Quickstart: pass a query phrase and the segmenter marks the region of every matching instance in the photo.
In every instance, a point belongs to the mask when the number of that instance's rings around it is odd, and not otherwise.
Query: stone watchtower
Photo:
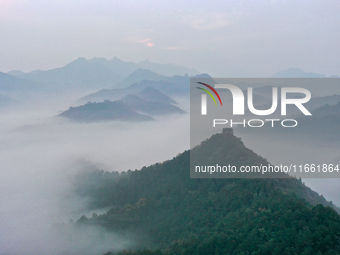
[[[223,128],[222,133],[223,137],[224,136],[232,135],[233,137],[233,129],[231,128]]]

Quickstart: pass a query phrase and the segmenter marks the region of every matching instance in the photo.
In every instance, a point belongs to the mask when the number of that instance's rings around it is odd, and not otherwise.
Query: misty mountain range
[[[19,105],[21,103],[16,100],[10,97],[6,96],[0,94],[0,110],[1,108],[10,107],[14,107]]]
[[[98,90],[97,92],[84,96],[77,101],[78,103],[97,102],[102,102],[105,100],[117,100],[127,95],[136,93],[143,88],[149,87],[153,87],[168,95],[175,96],[189,96],[189,83],[190,77],[211,77],[206,74],[197,75],[197,70],[177,66],[170,64],[157,64],[146,60],[138,63],[127,62],[114,58],[110,60],[103,58],[95,58],[88,60],[84,58],[80,58],[62,67],[44,71],[38,70],[27,73],[20,71],[12,71],[7,74],[0,72],[0,94],[9,96],[15,99],[24,98],[26,92],[28,96],[33,97],[35,93],[59,93],[62,91],[84,91],[84,89]],[[326,77],[325,75],[314,73],[308,73],[296,68],[290,68],[276,73],[273,77]]]
[[[315,137],[322,138],[323,140],[337,142],[335,141],[339,141],[340,137],[339,129],[340,125],[340,101],[336,104],[331,105],[327,104],[312,111],[312,117],[305,116],[301,116],[297,118],[298,124],[296,131],[299,134],[308,135],[312,135]]]
[[[340,228],[339,209],[295,178],[254,180],[250,179],[189,179],[190,152],[186,151],[169,160],[146,167],[139,170],[120,173],[95,170],[77,177],[76,193],[90,202],[90,209],[101,209],[110,207],[105,214],[94,214],[89,218],[83,216],[75,223],[61,224],[61,228],[72,226],[80,229],[95,226],[128,239],[132,249],[152,249],[145,254],[240,254],[245,251],[256,254],[269,254],[274,250],[276,254],[336,254],[340,252],[338,243]],[[88,122],[121,121],[153,124],[158,117],[185,113],[176,103],[177,97],[184,97],[188,100],[190,75],[183,73],[176,75],[174,66],[167,66],[151,63],[147,61],[137,64],[116,59],[112,60],[98,59],[86,60],[81,58],[63,67],[47,71],[36,71],[28,73],[13,71],[8,74],[0,73],[0,99],[5,105],[17,104],[15,96],[19,93],[28,97],[32,95],[27,92],[54,92],[60,89],[66,94],[70,90],[83,91],[84,87],[99,91],[80,98],[77,102],[81,106],[71,107],[59,115],[78,122]],[[220,134],[216,134],[194,149],[211,163],[220,162],[237,165],[245,162],[250,165],[269,164],[267,160],[244,146],[240,139],[234,136],[230,130],[225,130]],[[313,112],[313,117],[319,124],[313,134],[327,132],[336,136],[340,124],[339,117],[339,95],[312,98],[308,106]],[[267,107],[271,94],[270,86],[258,88],[255,98],[258,107]],[[208,73],[194,76],[209,78]],[[144,149],[149,143],[137,144]],[[161,68],[174,68],[167,72]],[[323,126],[324,122],[332,129],[328,129]],[[131,251],[129,254],[144,254]],[[292,72],[286,75],[299,75]],[[269,132],[265,132],[264,141]],[[58,131],[61,126],[55,125]]]
[[[340,138],[339,128],[340,126],[340,96],[338,95],[331,96],[312,98],[311,101],[305,104],[306,108],[311,112],[312,116],[306,116],[301,113],[301,111],[294,106],[287,107],[287,112],[293,113],[287,116],[287,118],[297,120],[297,126],[293,128],[283,128],[278,121],[274,127],[270,125],[266,125],[262,128],[259,129],[246,127],[236,129],[241,133],[255,134],[260,138],[264,139],[271,135],[282,135],[289,139],[297,141],[305,141],[305,139],[312,141],[322,141],[328,144],[335,144],[339,142]],[[281,119],[280,110],[279,109],[274,113],[267,117],[273,119]],[[267,103],[265,107],[261,106],[257,108],[267,109],[270,107]],[[248,111],[248,116],[255,116],[252,114]]]
[[[125,88],[115,89],[103,89],[96,92],[88,95],[77,100],[78,103],[90,102],[97,101],[112,100],[116,100],[125,96],[129,94],[137,93],[142,90],[146,88],[151,87],[155,88],[163,93],[167,95],[178,97],[189,97],[190,89],[190,76],[185,75],[183,76],[178,76],[166,77],[163,79],[158,81],[156,80],[148,80],[144,79],[138,82],[134,83],[129,86]],[[199,74],[192,77],[199,78],[210,78],[209,74]],[[144,72],[151,73],[147,70],[138,70],[142,77],[144,77]]]
[[[147,69],[158,73],[157,77],[161,77],[165,75],[171,76],[175,75],[194,74],[198,74],[197,70],[177,66],[169,64],[165,65],[145,61],[137,63],[123,61],[116,58],[109,60],[102,58],[95,58],[88,60],[84,58],[78,58],[78,59],[66,65],[66,66],[46,71],[38,70],[27,73],[19,71],[11,71],[8,74],[18,78],[22,78],[38,82],[50,89],[55,88],[69,88],[70,86],[74,88],[90,88],[97,89],[128,86],[142,78],[143,79],[147,78],[151,80],[154,78],[159,79],[155,76],[144,74],[144,77],[141,77],[137,74],[130,77],[130,80],[123,79],[139,69]]]
[[[164,94],[165,93],[162,93],[158,90],[152,87],[146,87],[141,91],[136,94],[139,97],[145,100],[153,101],[158,102],[169,104],[177,104],[177,102]]]
[[[144,80],[153,81],[159,81],[164,80],[169,77],[162,75],[161,75],[152,71],[148,69],[144,69],[140,68],[130,74],[117,84],[118,85],[113,87],[110,89],[114,89],[114,87],[124,88],[128,87],[133,84],[136,83],[140,82]]]
[[[22,93],[26,93],[30,91],[44,91],[44,87],[39,82],[23,78],[19,78],[5,73],[0,72],[0,93],[3,94],[10,95],[14,95]]]
[[[177,85],[184,82],[185,78],[180,81],[180,77],[186,74],[190,76],[199,74],[197,70],[170,64],[163,64],[153,63],[147,60],[137,63],[121,61],[116,57],[110,60],[103,58],[95,58],[88,60],[84,58],[79,58],[62,67],[44,71],[38,70],[26,73],[18,70],[8,72],[7,74],[0,72],[0,93],[4,92],[29,90],[32,91],[46,91],[60,89],[80,89],[84,88],[101,89],[125,88],[136,83],[140,83],[144,80],[160,82],[160,81],[173,83]],[[276,73],[273,77],[282,78],[294,77],[297,78],[324,78],[326,75],[315,73],[308,73],[296,68],[290,68]],[[336,74],[329,77],[339,77]]]
[[[95,58],[88,60],[84,58],[79,58],[63,67],[45,71],[35,71],[27,73],[19,71],[12,71],[7,74],[0,72],[0,92],[3,96],[1,105],[2,109],[8,106],[19,105],[19,101],[16,101],[17,97],[21,99],[26,96],[30,97],[36,93],[43,93],[57,89],[62,91],[72,89],[80,90],[84,88],[101,89],[96,92],[80,98],[76,101],[76,105],[92,102],[104,102],[105,100],[114,101],[121,100],[126,106],[131,107],[131,111],[127,111],[137,117],[137,112],[153,116],[168,113],[181,112],[182,110],[172,105],[176,103],[168,96],[181,97],[188,97],[190,77],[203,78],[212,78],[206,74],[190,76],[186,73],[195,73],[194,70],[173,65],[165,65],[153,63],[145,61],[139,63],[127,62],[120,60],[116,58],[109,60],[102,58]],[[257,109],[268,109],[271,105],[271,92],[272,88],[268,85],[254,89],[254,103]],[[313,98],[305,105],[310,111],[328,104],[337,104],[340,100],[340,95],[327,96]],[[326,77],[325,75],[314,73],[308,73],[296,68],[290,68],[276,73],[273,77],[312,77],[317,78]],[[83,108],[72,108],[73,114],[69,112],[61,115],[75,118],[75,113],[79,114],[86,109],[86,111],[90,111],[90,104]],[[299,110],[288,105],[288,111],[291,115],[299,114]],[[111,118],[116,119],[118,115],[109,117],[103,117],[104,119]],[[156,106],[154,105],[157,100],[162,104]],[[112,110],[119,106],[110,105]],[[101,109],[97,105],[94,109]],[[280,107],[278,107],[277,114],[279,113]],[[142,104],[141,100],[146,100]],[[164,106],[162,103],[169,104]],[[174,75],[170,77],[165,75]]]
[[[332,75],[327,77],[325,74],[321,74],[312,72],[306,72],[298,68],[290,68],[276,72],[273,76],[275,78],[339,78],[339,76],[337,75]]]
[[[71,107],[66,111],[61,113],[59,116],[66,117],[73,120],[81,122],[88,122],[109,121],[116,120],[134,122],[145,121],[149,121],[154,119],[149,116],[138,113],[125,103],[121,101],[116,101],[112,102],[106,101],[108,102],[93,103],[89,103],[82,106],[76,107]]]
[[[135,110],[147,114],[155,116],[160,115],[165,115],[177,113],[184,114],[182,113],[186,113],[178,107],[168,103],[164,103],[159,101],[147,100],[143,99],[136,95],[127,95],[120,100],[124,102]]]
[[[273,87],[268,85],[264,86],[253,89],[253,103],[256,109],[263,110],[270,109],[272,105],[272,93]],[[340,100],[340,95],[334,94],[335,95],[319,96],[313,97],[306,103],[303,105],[310,111],[311,111],[328,104],[332,105],[333,104],[337,104]],[[302,112],[295,106],[287,105],[287,115],[289,116],[298,115]],[[281,108],[281,97],[279,89],[278,92],[278,105],[276,111],[270,117],[276,116],[277,118],[280,114]],[[302,96],[301,94],[297,93],[296,94],[290,93],[289,98],[298,98]],[[243,93],[246,94],[246,90],[244,90]],[[247,112],[251,115],[249,111]],[[245,106],[248,108],[248,105]]]
[[[116,101],[105,100],[104,102],[94,103],[89,102],[84,105],[76,107],[70,107],[70,109],[58,115],[74,120],[85,122],[87,122],[117,120],[126,121],[147,121],[154,120],[153,116],[158,116],[172,114],[181,114],[185,113],[183,110],[172,104],[177,104],[174,100],[152,87],[148,87],[136,94],[129,94]]]

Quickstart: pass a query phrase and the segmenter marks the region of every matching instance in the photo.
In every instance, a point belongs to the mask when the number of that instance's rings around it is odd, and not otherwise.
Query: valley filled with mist
[[[80,105],[76,101],[91,92],[96,91],[95,87],[86,89],[73,86],[59,90],[48,88],[49,80],[42,84],[37,81],[25,80],[4,74],[5,78],[0,81],[0,93],[16,99],[0,107],[0,160],[2,169],[0,174],[1,228],[0,254],[59,254],[64,252],[97,253],[100,249],[104,252],[115,247],[114,243],[118,240],[117,248],[124,248],[128,240],[123,240],[109,233],[104,242],[98,241],[101,234],[100,229],[81,231],[70,230],[71,239],[64,239],[64,235],[55,231],[53,225],[78,219],[83,215],[90,215],[95,211],[88,209],[88,199],[80,196],[74,191],[78,175],[97,169],[120,172],[135,169],[171,158],[189,147],[189,105],[187,97],[179,96],[166,102],[159,91],[152,91],[163,103],[152,103],[151,110],[159,110],[151,121],[136,122],[132,120],[101,121],[86,123],[79,122],[59,115],[73,105]],[[28,90],[23,94],[22,88],[15,88],[14,82]],[[107,208],[98,208],[95,212],[107,212]],[[37,85],[29,89],[24,82]],[[122,113],[121,109],[111,109],[111,112]],[[155,95],[144,94],[145,100]],[[83,79],[83,75],[78,75],[76,79]],[[93,240],[99,244],[93,248]],[[150,108],[146,102],[154,101],[143,101],[145,106]],[[167,110],[171,106],[174,112]],[[47,88],[41,91],[41,87]],[[143,75],[136,80],[142,79]]]
[[[340,29],[339,1],[291,0],[239,1],[232,0],[196,1],[84,1],[0,0],[0,255],[297,255],[340,255],[340,53],[338,44]]]
[[[190,180],[189,175],[190,123],[190,99],[189,92],[190,78],[206,78],[211,76],[185,67],[144,62],[138,64],[119,60],[94,59],[88,60],[80,58],[63,67],[45,71],[0,73],[0,209],[0,240],[1,254],[101,254],[126,250],[151,249],[150,254],[173,254],[179,249],[188,253],[194,247],[200,247],[197,255],[205,250],[198,243],[201,237],[208,245],[216,246],[215,238],[222,238],[221,242],[231,242],[233,235],[227,237],[220,234],[225,224],[229,224],[228,231],[237,231],[237,225],[232,225],[232,217],[238,218],[245,230],[252,224],[244,218],[268,213],[277,210],[299,220],[298,210],[306,214],[305,222],[311,229],[318,228],[316,217],[320,214],[331,215],[335,229],[340,225],[333,213],[338,212],[340,203],[338,179],[290,179],[281,181],[225,180]],[[221,150],[232,154],[237,148],[242,158],[234,157],[233,162],[239,163],[246,154],[251,161],[266,160],[273,165],[288,162],[299,164],[312,159],[322,163],[338,162],[338,143],[334,143],[338,122],[329,127],[335,131],[332,139],[319,138],[320,127],[290,140],[270,133],[258,133],[245,129],[235,128],[234,133],[243,143],[232,135],[225,138],[219,137],[220,149],[214,152],[212,148],[202,143],[199,148],[221,159],[225,157]],[[334,115],[339,119],[338,95],[319,94],[309,103],[322,119]],[[254,242],[254,250],[262,252],[268,248],[258,246],[265,239],[269,248],[275,235],[284,235],[273,226],[265,226],[271,229],[271,236]],[[259,105],[267,106],[271,87],[260,83],[257,89]],[[236,247],[222,247],[221,250],[239,252],[245,245],[244,241],[234,239]],[[201,207],[212,215],[210,221],[205,212],[195,217],[192,213]],[[277,73],[282,77],[296,75],[296,70],[287,70]],[[255,229],[261,232],[261,223],[266,218],[258,218],[259,224]],[[286,240],[276,239],[280,243],[287,246]],[[181,230],[181,221],[189,225]],[[295,224],[288,231],[301,228]],[[256,154],[249,156],[248,147]],[[308,77],[313,77],[317,74],[304,74]],[[329,248],[337,241],[331,240]],[[301,248],[295,251],[309,252]],[[293,242],[292,246],[301,244]]]

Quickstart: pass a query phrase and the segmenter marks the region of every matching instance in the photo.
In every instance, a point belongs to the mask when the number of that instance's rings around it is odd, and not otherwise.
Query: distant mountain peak
[[[87,61],[90,63],[106,63],[109,61],[105,58],[99,58],[95,57]]]
[[[144,60],[139,62],[140,63],[153,63],[147,59]]]
[[[328,77],[324,74],[322,74],[311,72],[306,72],[299,68],[290,68],[276,72],[273,77],[276,78],[324,78]],[[331,78],[335,78],[339,76],[336,75],[332,75]]]
[[[178,103],[157,89],[153,87],[150,86],[145,88],[137,94],[137,95],[146,100],[147,100],[166,103],[170,104],[174,104]]]
[[[141,82],[141,81],[145,80],[158,81],[163,80],[168,77],[154,72],[148,69],[138,68],[138,69],[134,71],[120,82],[116,85],[119,87],[127,87],[135,83]]]
[[[81,57],[80,57],[75,60],[67,64],[65,67],[83,66],[88,64],[88,62],[85,58]]]
[[[178,66],[170,63],[164,64],[156,63],[152,62],[147,59],[138,63],[139,67],[141,67],[145,69],[149,69],[156,72],[156,73],[168,76],[179,75],[183,75],[186,73],[193,75],[194,75],[200,72],[199,71],[195,69],[189,68],[182,66]]]
[[[138,69],[133,72],[133,73],[137,74],[142,73],[147,73],[159,75],[157,73],[152,71],[148,69],[142,68],[138,68]]]
[[[13,76],[17,76],[17,77],[25,74],[25,72],[18,70],[13,70],[7,73],[8,74]]]
[[[192,77],[193,78],[212,78],[209,74],[205,73],[200,73],[202,74],[198,74]]]
[[[9,74],[19,78],[23,78],[43,84],[46,89],[56,89],[60,90],[60,88],[67,89],[89,88],[93,89],[114,88],[128,87],[134,83],[144,80],[155,80],[160,81],[167,77],[171,77],[175,75],[183,75],[187,73],[191,75],[199,73],[197,70],[171,64],[164,64],[152,63],[151,61],[147,60],[138,63],[123,61],[116,57],[110,60],[95,57],[91,59],[87,60],[83,57],[80,57],[64,66],[48,70],[37,70],[26,73],[18,71],[13,71]]]
[[[87,61],[84,57],[80,57],[78,58],[74,61],[72,62],[87,62]]]
[[[178,108],[178,107],[168,103],[161,100],[154,100],[153,96],[152,98],[147,97],[143,97],[143,93],[141,96],[137,95],[128,94],[128,95],[122,98],[121,101],[122,101],[134,109],[135,111],[140,112],[154,116],[160,115],[177,114],[181,114],[185,113],[182,109]]]
[[[125,96],[120,100],[124,102],[127,101],[133,102],[131,101],[133,101],[137,103],[140,102],[144,102],[144,100],[136,95],[130,94],[129,94]]]

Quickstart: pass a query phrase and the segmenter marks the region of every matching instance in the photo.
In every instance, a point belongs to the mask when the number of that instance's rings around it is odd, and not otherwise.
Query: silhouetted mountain
[[[183,66],[178,66],[171,64],[160,64],[151,62],[147,60],[138,63],[122,61],[116,57],[114,59],[108,60],[104,58],[95,58],[87,61],[92,62],[99,62],[118,73],[124,76],[127,76],[133,72],[140,68],[143,69],[147,69],[164,76],[184,75],[187,73],[190,75],[195,75],[200,72],[195,69],[187,68]]]
[[[190,89],[190,77],[187,75],[183,76],[166,77],[165,80],[157,81],[144,80],[140,82],[133,84],[127,88],[117,89],[110,89],[112,90],[104,89],[99,91],[88,95],[84,97],[76,101],[80,103],[91,102],[98,102],[106,100],[117,100],[129,94],[136,94],[147,88],[153,87],[166,95],[183,97],[189,97]],[[193,77],[202,78],[206,78],[211,77],[206,74],[202,74]]]
[[[167,103],[173,104],[177,103],[172,99],[163,93],[156,89],[152,87],[141,88],[130,86],[131,87],[121,89],[117,89],[107,90],[108,89],[101,90],[95,93],[93,93],[78,100],[78,102],[86,102],[93,101],[98,102],[108,100],[113,101],[118,100],[130,94],[134,94],[139,96],[140,98],[151,101]]]
[[[131,62],[126,62],[121,60],[116,57],[114,59],[108,60],[104,58],[94,58],[87,61],[90,63],[100,63],[104,65],[111,70],[112,70],[116,73],[122,76],[122,77],[126,77],[127,76],[139,68],[138,64]]]
[[[36,90],[41,90],[42,86],[38,83],[30,80],[18,78],[8,74],[0,72],[0,93],[15,92],[24,92]]]
[[[107,101],[100,103],[88,103],[84,105],[77,107],[70,107],[68,111],[63,112],[59,115],[76,121],[85,122],[111,121],[113,120],[128,121],[132,122],[145,121],[149,121],[154,119],[149,116],[142,114],[138,113],[125,103],[121,101],[117,101],[111,102]]]
[[[267,86],[269,85],[261,87],[255,88],[253,90],[253,103],[256,109],[263,110],[270,109],[272,105],[272,94],[273,86]],[[313,97],[306,103],[303,105],[310,111],[312,111],[327,104],[337,104],[340,100],[340,95],[333,94],[335,95],[330,95],[317,97]],[[295,105],[287,105],[287,116],[300,115],[301,112]],[[280,89],[278,89],[278,102],[277,109],[274,114],[271,115],[271,117],[281,117],[281,100]],[[296,97],[297,98],[304,96],[298,93],[293,95],[291,92],[290,98]],[[242,93],[247,94],[246,89]],[[248,109],[248,105],[246,103],[246,109]],[[246,112],[249,113],[249,111]]]
[[[322,205],[335,207],[330,203],[296,179],[193,179],[189,177],[190,153],[187,151],[170,160],[137,170],[124,173],[96,171],[79,176],[77,189],[77,193],[90,199],[92,208],[113,206],[106,214],[100,215],[95,214],[89,219],[83,216],[77,221],[76,225],[99,225],[110,231],[129,236],[134,248],[158,248],[163,249],[154,252],[136,253],[121,253],[125,254],[274,254],[339,254],[340,220],[339,215],[332,209]],[[244,145],[230,130],[225,129],[222,134],[216,134],[196,148],[207,153],[203,157],[223,160],[231,165],[248,164],[256,164],[265,160],[249,150]]]
[[[167,78],[166,76],[160,75],[150,70],[140,68],[138,69],[129,75],[117,84],[115,87],[119,87],[124,88],[136,83],[140,82],[144,80],[157,81],[163,80]]]
[[[340,102],[336,103],[338,104],[332,105],[326,105],[311,111],[312,116],[302,116],[296,119],[298,122],[297,131],[305,135],[311,135],[314,137],[319,137],[326,138],[329,140],[338,141],[340,137],[339,129],[340,125]]]
[[[90,88],[95,89],[125,87],[129,86],[133,83],[141,81],[144,79],[150,79],[161,80],[156,77],[163,77],[163,75],[154,73],[158,71],[162,74],[165,73],[171,75],[190,73],[196,74],[197,73],[194,69],[190,69],[169,64],[165,65],[153,63],[146,61],[140,63],[126,62],[115,57],[109,61],[104,58],[95,58],[88,60],[84,58],[80,58],[62,67],[44,71],[38,70],[26,73],[16,70],[8,73],[19,78],[23,78],[35,81],[44,84],[47,88],[60,89],[61,87],[64,89],[69,89]]]
[[[170,104],[176,104],[177,102],[172,99],[164,94],[165,93],[162,93],[158,90],[152,87],[148,87],[136,94],[136,95],[145,100],[146,100],[165,103]]]
[[[290,68],[288,69],[287,69],[279,71],[273,75],[273,77],[278,78],[326,78],[326,76],[325,74],[321,74],[310,72],[308,73],[298,68]],[[328,78],[339,78],[339,76],[337,75],[333,75]]]
[[[19,77],[25,75],[25,72],[23,72],[19,70],[14,70],[7,73],[8,74],[12,76]]]
[[[128,95],[124,97],[120,100],[122,101],[131,107],[136,111],[151,115],[165,115],[179,113],[181,114],[186,113],[178,107],[173,105],[156,101],[153,101],[145,100],[135,95]]]
[[[173,81],[169,80],[169,79],[158,81],[144,80],[138,83],[132,84],[131,87],[133,89],[137,89],[141,90],[146,88],[148,87],[152,87],[157,89],[163,93],[167,94],[168,95],[175,95],[177,96],[187,94],[189,91],[189,86],[190,78],[188,77],[187,79],[178,81],[173,80]]]
[[[132,84],[129,89],[144,89],[150,87],[156,88],[157,89],[163,93],[170,96],[183,97],[189,97],[190,93],[190,78],[212,78],[207,74],[202,74],[191,77],[187,75],[181,76],[177,76],[168,77],[165,79],[160,81],[156,81],[144,80],[138,83]]]
[[[123,78],[123,76],[119,74],[105,66],[106,65],[99,61],[88,61],[84,58],[78,58],[78,59],[70,63],[63,67],[50,70],[44,71],[39,70],[28,73],[22,74],[19,77],[37,81],[45,85],[48,89],[57,88],[65,88],[69,89],[76,88],[96,88],[111,87]]]
[[[333,105],[331,105],[327,104],[321,107],[316,109],[313,111],[312,112],[313,117],[317,118],[321,118],[329,116],[336,116],[340,117],[340,100],[337,104]]]
[[[132,85],[127,88],[115,89],[104,89],[97,91],[99,92],[92,93],[88,95],[77,100],[78,103],[93,102],[100,102],[106,100],[112,100],[110,101],[118,100],[125,96],[129,94],[136,94],[140,92],[144,89],[150,87],[156,88],[161,91],[163,92],[165,87],[165,90],[165,91],[169,91],[166,88],[170,88],[173,87],[173,84],[168,82],[158,81],[148,81],[144,80],[144,81],[137,83],[136,83]]]
[[[154,81],[144,80],[138,83],[131,85],[131,88],[135,88],[142,89],[149,87],[152,87],[157,89],[163,93],[167,95],[174,96],[189,97],[190,89],[190,78],[212,78],[207,74],[200,74],[191,77],[187,75],[181,76],[175,75],[177,76],[167,77],[166,79],[159,81]]]
[[[336,103],[340,102],[340,95],[328,95],[330,96],[318,97],[312,98],[310,101],[305,104],[307,109],[313,110],[323,106],[327,104],[333,105],[331,104],[338,104]]]
[[[199,73],[199,71],[195,69],[192,69],[181,66],[177,66],[172,64],[160,64],[151,62],[147,60],[141,62],[140,63],[139,61],[138,66],[144,69],[148,69],[153,71],[159,74],[167,76],[182,75],[188,74],[189,75],[195,75]]]
[[[104,89],[97,91],[99,92],[92,93],[77,100],[76,103],[98,102],[102,102],[106,100],[115,101],[120,99],[125,96],[129,94],[133,94],[137,93],[141,90],[139,89],[132,89],[130,86],[129,88],[113,89]]]
[[[296,127],[292,128],[284,128],[279,123],[273,127],[270,125],[266,125],[262,128],[251,128],[247,127],[238,129],[239,132],[245,132],[255,134],[257,134],[259,138],[261,134],[264,140],[269,135],[284,135],[288,139],[294,140],[299,139],[314,141],[317,139],[329,143],[338,143],[340,139],[339,126],[340,128],[340,101],[336,104],[332,105],[327,104],[314,110],[310,110],[309,105],[313,106],[313,100],[310,104],[306,103],[306,108],[311,111],[312,116],[306,116],[301,113],[301,111],[292,106],[288,111],[296,114],[289,117],[295,119],[298,123]],[[280,119],[280,110],[278,110],[273,114],[268,118],[276,118]],[[314,98],[317,100],[314,105],[324,101],[325,97],[318,98]],[[337,98],[337,95],[329,97]],[[264,106],[268,108],[268,105]]]

